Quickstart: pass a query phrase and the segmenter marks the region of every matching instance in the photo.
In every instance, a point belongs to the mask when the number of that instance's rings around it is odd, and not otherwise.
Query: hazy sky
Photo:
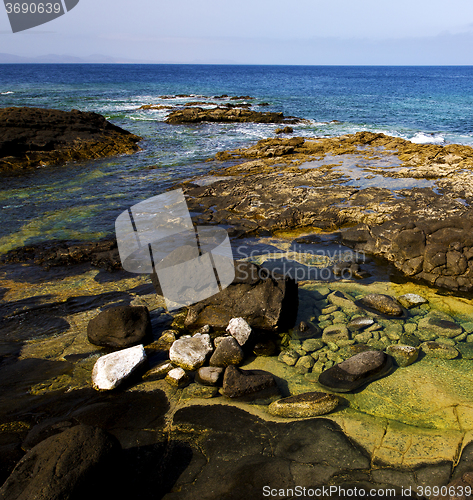
[[[101,54],[125,60],[143,60],[159,62],[206,63],[295,64],[473,64],[473,0],[467,0],[323,0],[274,0],[270,2],[259,0],[240,0],[236,2],[221,0],[154,0],[80,0],[78,5],[67,14],[51,22],[24,32],[12,34],[5,8],[0,4],[0,52],[24,56],[37,56],[49,54],[63,54],[84,57],[94,54]]]

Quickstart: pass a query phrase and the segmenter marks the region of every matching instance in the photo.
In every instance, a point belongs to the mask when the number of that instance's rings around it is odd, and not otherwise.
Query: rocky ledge
[[[470,259],[473,259],[471,233],[473,190],[473,148],[459,145],[421,145],[380,134],[363,132],[329,139],[308,139],[297,137],[286,139],[265,139],[250,148],[218,153],[215,159],[224,161],[242,159],[247,161],[214,172],[215,183],[204,186],[188,183],[183,185],[191,210],[199,213],[198,224],[226,224],[231,235],[240,236],[266,231],[291,230],[304,227],[309,232],[341,230],[340,237],[343,243],[362,251],[387,258],[407,275],[426,280],[436,286],[456,290],[469,291],[473,289],[473,277],[470,270]],[[348,231],[343,230],[348,226],[358,226]]]
[[[299,123],[301,119],[293,117],[285,117],[282,112],[264,112],[254,111],[250,109],[237,107],[218,107],[207,109],[196,107],[188,107],[176,110],[170,113],[165,123],[174,124],[210,122],[215,122],[232,123],[237,122],[241,123],[245,122],[262,123],[288,123],[292,124]]]
[[[69,112],[57,110],[22,107],[0,108],[0,172],[88,159],[93,159],[122,154],[130,154],[139,150],[137,143],[141,138],[110,123],[100,114],[75,110]]]

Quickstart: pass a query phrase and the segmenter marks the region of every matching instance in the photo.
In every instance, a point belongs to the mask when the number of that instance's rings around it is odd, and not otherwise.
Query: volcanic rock
[[[321,373],[318,380],[319,384],[334,392],[347,392],[352,391],[379,378],[383,377],[389,374],[393,367],[392,358],[383,352],[379,351],[366,351],[355,355]]]
[[[252,396],[262,391],[269,389],[274,389],[276,393],[277,391],[276,381],[271,373],[261,370],[242,370],[230,365],[225,370],[223,382],[223,394],[228,397],[233,398],[245,396]]]
[[[22,107],[0,108],[0,171],[89,159],[136,152],[139,148],[136,143],[142,139],[108,122],[103,116],[96,113],[73,110],[69,112],[57,110]]]
[[[207,299],[189,307],[185,323],[186,327],[195,328],[208,324],[215,328],[225,329],[232,318],[242,318],[254,329],[278,331],[293,326],[297,315],[298,301],[297,285],[294,279],[274,273],[270,273],[259,266],[245,261],[235,261],[235,279],[230,285],[219,293]]]
[[[97,316],[90,320],[87,327],[87,335],[88,339],[92,344],[105,347],[124,348],[143,343],[151,339],[152,332],[150,316],[147,308],[143,306],[117,306],[100,312]]]

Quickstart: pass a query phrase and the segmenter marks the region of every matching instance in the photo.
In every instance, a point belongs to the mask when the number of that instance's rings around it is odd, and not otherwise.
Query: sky
[[[228,0],[80,0],[75,8],[55,20],[23,32],[12,34],[5,7],[0,4],[0,53],[32,58],[52,54],[85,58],[97,54],[125,62],[235,64],[370,65],[473,65],[473,0],[340,0],[333,1],[309,0],[240,0],[236,2]]]

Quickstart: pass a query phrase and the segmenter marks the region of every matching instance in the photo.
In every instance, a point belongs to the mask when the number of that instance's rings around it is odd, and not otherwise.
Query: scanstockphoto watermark
[[[412,487],[406,488],[375,488],[367,489],[354,487],[352,488],[346,488],[339,486],[331,485],[333,486],[323,486],[308,488],[309,487],[296,486],[293,488],[272,488],[269,486],[263,486],[263,497],[270,498],[291,498],[295,497],[308,498],[332,497],[337,498],[378,498],[411,497],[415,492]]]
[[[73,9],[79,2],[79,0],[34,0],[20,1],[4,0],[4,4],[7,12],[13,34],[33,28],[51,21],[63,15]]]

